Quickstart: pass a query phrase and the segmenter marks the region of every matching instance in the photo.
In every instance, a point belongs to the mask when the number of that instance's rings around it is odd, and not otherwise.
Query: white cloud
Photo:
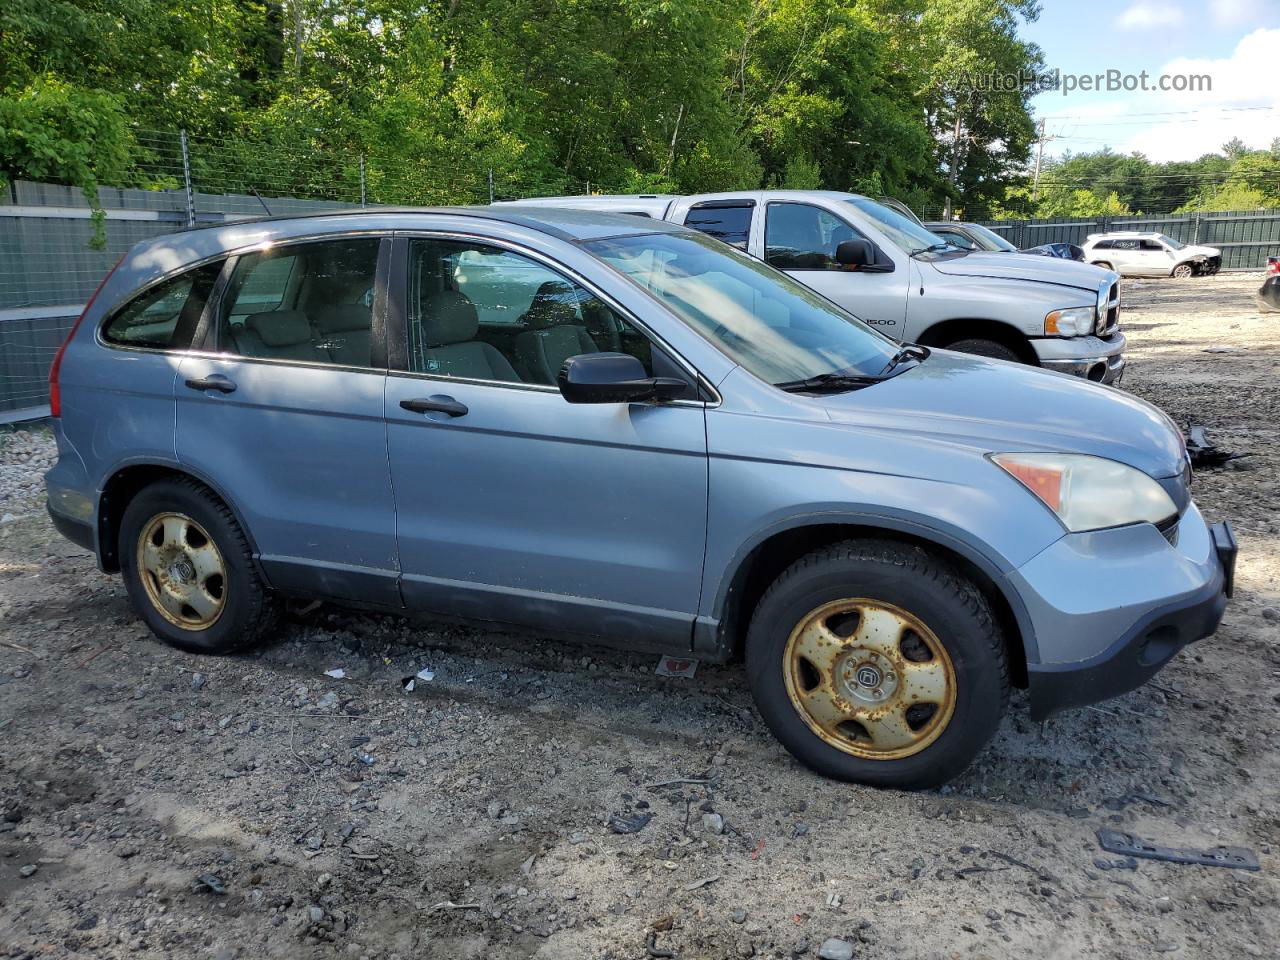
[[[1165,121],[1137,129],[1119,149],[1123,151],[1141,150],[1154,160],[1191,159],[1216,150],[1236,135],[1252,148],[1265,148],[1280,132],[1280,87],[1268,81],[1280,59],[1280,29],[1263,28],[1243,36],[1230,56],[1222,58],[1179,58],[1162,66],[1163,75],[1209,75],[1212,89],[1198,92],[1166,93],[1127,99],[1126,105],[1130,111],[1188,111],[1159,119]]]
[[[1155,2],[1151,0],[1136,0],[1116,20],[1117,28],[1129,30],[1142,30],[1180,25],[1184,19],[1184,13],[1181,7],[1169,3]],[[1220,0],[1229,4],[1232,0]]]
[[[1209,75],[1212,89],[1206,91],[1162,94],[1163,102],[1189,109],[1201,106],[1280,106],[1280,91],[1271,80],[1276,63],[1280,61],[1280,28],[1260,28],[1244,36],[1228,58],[1181,58],[1170,61],[1160,70],[1164,75]]]
[[[1211,16],[1216,25],[1223,27],[1241,26],[1255,21],[1258,16],[1258,5],[1256,0],[1210,0],[1209,4]]]

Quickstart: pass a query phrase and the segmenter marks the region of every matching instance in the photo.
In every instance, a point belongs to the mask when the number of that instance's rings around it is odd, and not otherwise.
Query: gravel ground
[[[121,583],[52,531],[38,498],[53,443],[39,431],[0,436],[0,957],[564,958],[897,957],[1280,957],[1280,776],[1276,736],[1280,723],[1280,499],[1277,495],[1280,322],[1253,310],[1254,275],[1194,280],[1128,282],[1126,304],[1132,363],[1124,386],[1249,456],[1230,469],[1200,472],[1194,491],[1207,517],[1232,519],[1241,543],[1236,597],[1217,636],[1180,655],[1152,684],[1121,699],[1034,725],[1018,695],[997,738],[964,777],[939,791],[903,795],[824,781],[800,767],[771,739],[750,703],[741,667],[701,667],[693,681],[655,677],[652,659],[505,634],[326,608],[294,616],[277,643],[232,659],[195,658],[156,643],[130,612]],[[1242,845],[1258,852],[1261,873],[1143,861],[1115,869],[1093,835],[1105,825],[1178,846]],[[426,667],[435,677],[406,694],[400,680]]]

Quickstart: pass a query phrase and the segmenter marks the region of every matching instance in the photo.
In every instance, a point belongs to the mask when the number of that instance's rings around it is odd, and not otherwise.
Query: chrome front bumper
[[[1126,365],[1124,354],[1127,342],[1123,334],[1117,331],[1107,338],[1093,336],[1074,338],[1038,338],[1030,341],[1043,368],[1084,378],[1091,381],[1109,385],[1119,383]]]
[[[1102,356],[1089,358],[1065,360],[1042,360],[1041,364],[1046,368],[1077,376],[1106,385],[1117,384],[1121,379],[1127,362],[1122,354],[1108,357]]]

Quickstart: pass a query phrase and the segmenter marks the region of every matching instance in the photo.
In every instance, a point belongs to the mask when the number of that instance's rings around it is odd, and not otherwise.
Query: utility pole
[[[1033,202],[1037,199],[1039,182],[1040,178],[1045,140],[1045,119],[1042,118],[1039,123],[1039,132],[1037,153],[1034,171],[1033,193],[1032,198]]]
[[[957,99],[955,122],[954,121],[952,152],[948,180],[950,187],[944,205],[944,219],[948,221],[952,220],[952,199],[958,180],[958,171],[961,154],[961,145],[962,123],[958,100]]]

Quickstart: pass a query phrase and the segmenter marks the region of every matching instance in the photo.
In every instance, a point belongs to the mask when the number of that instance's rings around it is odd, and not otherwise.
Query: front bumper
[[[1280,275],[1268,276],[1257,292],[1256,298],[1259,309],[1265,312],[1280,312]]]
[[[1233,587],[1237,548],[1229,524],[1206,525],[1193,502],[1180,519],[1175,546],[1150,524],[1067,536],[1010,576],[1024,592],[1036,631],[1037,661],[1027,664],[1032,718],[1043,719],[1068,708],[1105,700],[1142,686],[1187,644],[1209,636],[1217,629]]]
[[[1076,376],[1107,385],[1118,383],[1122,377],[1126,364],[1124,353],[1127,343],[1123,334],[1117,331],[1108,337],[1048,338],[1037,338],[1030,341],[1042,366],[1047,369]]]

